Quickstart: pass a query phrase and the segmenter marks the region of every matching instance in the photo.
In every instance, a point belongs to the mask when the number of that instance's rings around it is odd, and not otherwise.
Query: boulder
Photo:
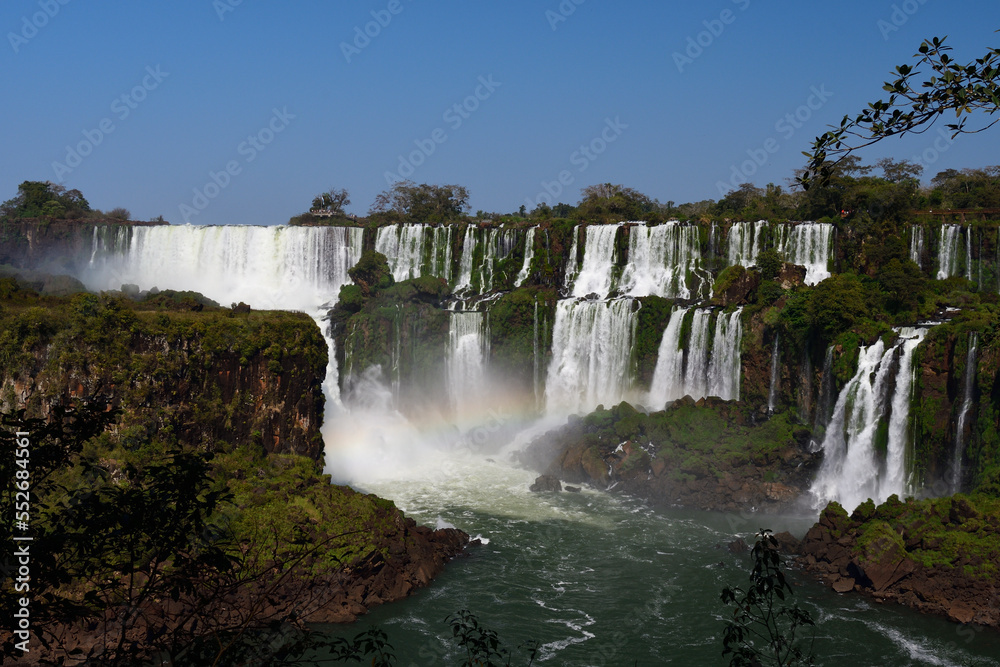
[[[560,480],[554,476],[550,475],[540,475],[529,488],[530,491],[535,493],[544,492],[558,492],[562,491],[562,486]]]

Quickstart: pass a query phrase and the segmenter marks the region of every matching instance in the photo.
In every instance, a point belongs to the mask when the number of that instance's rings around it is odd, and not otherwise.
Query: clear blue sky
[[[947,34],[960,60],[975,58],[1000,42],[1000,6],[993,0],[947,3],[937,0],[823,2],[743,0],[699,2],[610,2],[598,0],[397,1],[160,0],[4,0],[0,5],[0,67],[4,88],[0,199],[11,198],[22,180],[59,180],[82,191],[96,208],[126,207],[137,217],[183,222],[182,205],[204,208],[188,218],[195,223],[277,224],[306,209],[315,194],[332,186],[350,190],[352,211],[363,215],[403,156],[434,146],[410,177],[418,182],[463,184],[470,189],[472,210],[512,212],[567,172],[563,201],[576,203],[581,186],[602,182],[624,183],[664,202],[719,199],[718,184],[771,140],[765,163],[740,181],[785,183],[817,133],[877,97],[893,66],[909,61],[923,38]],[[979,167],[1000,162],[1000,128],[990,133],[960,138],[925,171],[925,181],[944,168]],[[885,142],[863,153],[867,161],[887,155],[906,159],[931,147],[935,136]],[[197,202],[193,191],[211,183],[210,171],[225,188],[208,187],[212,198]],[[366,26],[378,36],[353,42],[374,16],[389,24]],[[67,147],[82,144],[87,156],[67,158]],[[798,128],[782,119],[799,112]],[[585,156],[581,145],[605,150]]]

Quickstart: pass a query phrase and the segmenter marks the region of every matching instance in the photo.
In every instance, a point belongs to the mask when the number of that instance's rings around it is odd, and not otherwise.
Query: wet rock
[[[540,475],[529,488],[530,491],[535,493],[544,492],[558,492],[562,491],[562,486],[559,479],[551,475]]]

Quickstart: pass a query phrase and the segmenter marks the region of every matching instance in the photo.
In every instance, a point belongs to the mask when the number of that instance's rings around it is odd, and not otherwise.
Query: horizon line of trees
[[[673,218],[706,221],[724,219],[818,220],[825,218],[850,218],[858,214],[873,221],[902,220],[914,210],[983,209],[1000,208],[1000,165],[939,171],[926,186],[919,181],[924,167],[912,161],[883,158],[868,166],[855,155],[849,155],[830,166],[827,179],[806,189],[799,184],[806,170],[799,168],[785,186],[768,183],[764,188],[744,182],[720,199],[684,203],[662,202],[623,184],[601,183],[582,188],[580,200],[575,204],[560,202],[553,204],[543,203],[529,211],[524,205],[510,213],[485,212],[480,210],[471,216],[468,189],[459,185],[436,185],[402,180],[377,195],[367,214],[367,219],[381,225],[403,222],[437,223],[466,220],[505,220],[574,219],[591,222],[612,222],[642,219],[653,223]],[[343,211],[350,200],[348,190],[332,188],[316,197],[309,212],[292,218],[291,224],[320,224],[358,218]]]

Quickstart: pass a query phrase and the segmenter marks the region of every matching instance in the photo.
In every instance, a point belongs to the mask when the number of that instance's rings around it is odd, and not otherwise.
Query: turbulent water
[[[394,390],[381,383],[379,369],[358,369],[346,407],[326,412],[326,466],[335,479],[390,499],[420,523],[461,528],[484,542],[450,565],[433,585],[404,601],[381,607],[357,625],[328,631],[352,636],[369,624],[380,624],[387,632],[402,666],[455,664],[459,658],[444,617],[460,609],[471,609],[512,648],[528,638],[540,641],[539,665],[721,665],[721,630],[726,609],[718,599],[722,586],[746,583],[749,560],[716,547],[740,535],[748,537],[761,526],[803,534],[816,516],[778,517],[655,510],[634,499],[594,491],[541,495],[526,490],[535,475],[511,465],[510,453],[565,421],[566,415],[633,395],[631,353],[635,335],[635,299],[569,299],[557,303],[550,362],[537,341],[548,325],[535,314],[535,387],[548,416],[540,422],[500,410],[483,389],[489,378],[488,321],[483,313],[451,313],[446,359],[448,390],[457,419],[409,422],[394,409]],[[361,252],[361,230],[339,228],[149,227],[109,239],[95,232],[88,285],[108,290],[129,282],[143,288],[195,289],[225,305],[242,299],[256,308],[293,308],[316,314],[335,297]],[[975,658],[1000,655],[996,634],[979,633],[894,607],[874,605],[857,596],[839,596],[807,579],[796,587],[796,602],[811,611],[818,622],[816,649],[820,665],[963,665]],[[652,389],[660,403],[680,392],[739,397],[740,316],[704,308],[676,307],[664,333]],[[856,406],[872,399],[865,415],[895,416],[905,396],[910,354],[922,330],[905,331],[890,353],[876,346],[862,351],[862,368],[852,382]],[[451,232],[428,226],[381,231],[377,243],[390,252],[393,274],[444,273]],[[473,266],[473,257],[502,258],[527,235],[469,228],[463,240],[459,283],[491,280],[487,269]],[[607,250],[576,268],[573,286],[606,298],[614,292],[614,234],[595,231],[593,241]],[[842,423],[869,424],[871,416],[854,418],[845,400],[838,400],[828,433],[843,433]],[[681,242],[686,231],[648,229],[630,260],[638,263],[645,242],[652,251],[659,233]],[[896,375],[892,396],[862,371]],[[326,387],[330,399],[337,399],[336,365],[331,365]],[[890,437],[889,454],[907,447]],[[843,442],[844,462],[856,453]],[[893,475],[877,480],[881,494]]]
[[[902,328],[894,345],[887,350],[881,339],[872,345],[860,349],[856,373],[840,393],[823,441],[824,460],[811,490],[818,508],[835,499],[850,512],[869,497],[880,503],[893,494],[903,497],[908,489],[907,462],[910,455],[911,439],[907,418],[913,382],[912,354],[927,332],[925,328]],[[884,460],[880,460],[878,439],[885,430]]]

